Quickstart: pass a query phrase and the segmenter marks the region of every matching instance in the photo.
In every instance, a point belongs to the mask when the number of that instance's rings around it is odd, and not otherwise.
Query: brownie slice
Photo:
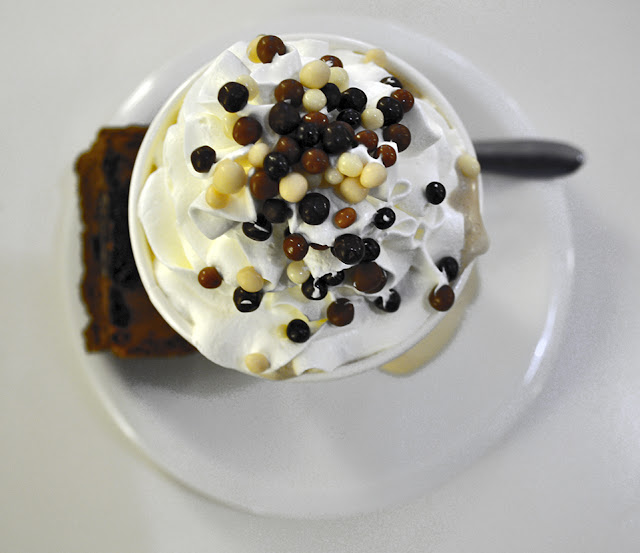
[[[129,237],[128,218],[128,197],[131,175],[136,156],[147,127],[131,126],[124,128],[107,128],[100,130],[96,140],[89,150],[78,157],[75,168],[79,179],[79,195],[83,226],[82,236],[84,269],[81,286],[82,297],[91,320],[84,332],[87,351],[110,351],[120,357],[172,356],[191,352],[195,349],[172,329],[156,311],[143,288],[134,260]]]

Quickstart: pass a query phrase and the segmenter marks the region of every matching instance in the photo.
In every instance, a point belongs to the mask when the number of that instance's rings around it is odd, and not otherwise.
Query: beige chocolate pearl
[[[325,170],[324,175],[324,180],[329,184],[333,186],[340,184],[344,178],[343,174],[334,167],[330,167]]]
[[[320,60],[314,60],[304,65],[301,69],[299,75],[299,79],[302,85],[308,88],[315,89],[319,89],[326,85],[329,81],[330,75],[330,68],[326,63]]]
[[[229,194],[221,193],[216,189],[214,185],[210,185],[206,192],[205,199],[209,206],[215,209],[223,209],[228,205],[230,198]]]
[[[271,367],[270,362],[264,354],[260,353],[253,353],[246,355],[244,360],[246,366],[249,371],[255,374],[259,374],[265,371]]]
[[[238,285],[247,292],[255,293],[261,291],[264,285],[264,280],[262,277],[253,266],[248,266],[238,271],[236,278]]]
[[[345,152],[338,157],[337,166],[338,171],[347,177],[355,177],[359,176],[363,169],[363,163],[355,153]]]
[[[360,185],[359,178],[347,177],[338,186],[338,190],[341,196],[348,202],[353,204],[358,203],[366,198],[369,190]]]
[[[309,112],[317,112],[326,106],[327,100],[325,94],[321,90],[315,89],[310,89],[305,92],[303,96],[302,103],[305,109]]]
[[[257,63],[261,63],[261,62],[257,55],[257,45],[260,40],[264,35],[259,35],[253,39],[249,44],[247,48],[247,55],[250,61]]]
[[[255,143],[250,149],[248,153],[248,160],[250,164],[254,167],[258,168],[262,168],[265,156],[271,151],[268,145],[264,143]]]
[[[369,162],[364,167],[360,175],[360,184],[367,189],[374,188],[382,184],[386,179],[387,175],[387,171],[383,164],[375,162]]]
[[[249,75],[241,75],[235,80],[246,87],[249,93],[248,100],[250,101],[256,98],[259,92],[259,88],[257,82]]]
[[[372,62],[383,68],[387,61],[387,56],[383,49],[375,48],[367,51],[363,59],[364,63]]]
[[[362,112],[361,117],[361,123],[365,129],[373,130],[378,129],[382,127],[384,123],[384,117],[383,113],[380,109],[374,108],[367,108]]]
[[[286,201],[294,203],[298,202],[306,195],[308,188],[308,183],[306,178],[301,174],[293,171],[281,179],[279,185],[279,191],[282,198]]]
[[[309,278],[310,274],[310,270],[303,261],[293,261],[288,265],[286,270],[288,278],[295,284],[303,284]]]
[[[212,179],[212,184],[218,192],[225,194],[231,194],[239,192],[244,186],[247,180],[245,172],[242,166],[234,160],[224,159],[218,163],[214,171]]]
[[[474,178],[478,176],[480,172],[481,168],[479,163],[477,159],[473,156],[467,153],[460,155],[457,160],[457,165],[463,175],[469,178]]]
[[[329,82],[335,84],[342,93],[349,87],[349,77],[347,72],[344,68],[338,67],[330,67],[330,73]]]

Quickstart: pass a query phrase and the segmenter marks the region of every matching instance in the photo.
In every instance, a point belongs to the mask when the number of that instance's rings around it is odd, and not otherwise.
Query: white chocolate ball
[[[288,202],[295,203],[301,200],[306,195],[308,188],[308,183],[306,178],[301,174],[293,171],[281,179],[279,183],[279,193],[284,200]]]
[[[464,153],[459,156],[457,160],[457,165],[460,170],[464,176],[470,178],[474,178],[478,176],[481,169],[480,164],[476,158],[470,154]]]
[[[248,153],[248,160],[250,164],[254,167],[258,168],[262,168],[263,166],[264,159],[270,151],[269,146],[265,143],[260,142],[253,145],[250,149]]]
[[[382,111],[377,108],[366,108],[361,115],[361,123],[365,129],[374,130],[381,128],[384,124],[384,115]]]
[[[344,152],[339,156],[337,163],[337,168],[340,173],[347,177],[355,177],[359,176],[363,169],[363,164],[358,155],[350,152]]]
[[[360,184],[364,187],[368,189],[374,188],[382,184],[386,179],[387,175],[387,171],[382,163],[372,162],[368,162],[364,167],[360,175]]]
[[[347,72],[344,68],[338,67],[330,67],[330,73],[329,82],[335,84],[342,93],[349,87],[349,77]]]
[[[205,196],[205,200],[209,206],[215,209],[221,209],[225,208],[228,204],[230,200],[230,196],[224,193],[220,193],[215,187],[216,186],[212,185],[208,187]]]
[[[354,204],[358,203],[366,198],[368,194],[368,189],[361,186],[358,178],[346,177],[338,186],[338,191],[345,201]]]
[[[246,174],[243,167],[235,161],[228,159],[224,159],[215,166],[212,178],[212,184],[218,192],[225,194],[231,194],[239,192],[243,188],[247,181]]]
[[[247,355],[246,355],[244,360],[246,366],[249,371],[255,374],[259,374],[265,371],[271,367],[270,363],[268,359],[264,354],[260,353],[252,353]]]
[[[387,56],[383,49],[378,48],[374,48],[367,51],[363,59],[364,63],[372,62],[383,68],[387,61]]]
[[[329,184],[333,186],[338,185],[344,179],[344,175],[334,167],[331,166],[326,169],[323,176],[325,181]]]
[[[311,273],[309,269],[303,261],[295,261],[290,263],[287,267],[287,276],[293,283],[298,284],[303,284],[309,277]]]
[[[259,292],[264,286],[264,279],[252,265],[239,270],[236,276],[237,284],[243,289],[248,292],[253,293]]]
[[[321,60],[313,60],[302,67],[299,74],[299,79],[302,85],[308,88],[315,89],[320,89],[329,82],[330,74],[330,69],[328,65]]]
[[[310,89],[305,92],[303,96],[302,103],[305,109],[310,112],[314,112],[319,111],[326,106],[327,100],[325,94],[321,90],[317,89]]]

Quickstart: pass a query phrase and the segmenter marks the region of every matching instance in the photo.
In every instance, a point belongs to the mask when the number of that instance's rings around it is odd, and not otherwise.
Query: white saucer
[[[177,360],[119,361],[108,355],[87,355],[78,348],[86,370],[106,406],[128,437],[158,466],[184,484],[220,502],[252,512],[290,517],[333,517],[377,510],[423,495],[473,462],[489,447],[498,443],[538,394],[553,363],[554,342],[564,322],[572,275],[572,246],[564,193],[560,183],[514,182],[485,175],[485,215],[492,248],[478,263],[479,289],[451,343],[425,367],[404,378],[376,371],[328,383],[263,382],[232,371],[215,368],[200,356]],[[386,48],[423,71],[449,99],[474,137],[532,135],[532,128],[513,101],[491,81],[459,56],[421,35],[369,21],[350,33],[348,21],[332,21],[330,33],[350,35]],[[241,35],[236,29],[177,59],[147,78],[123,105],[110,124],[148,123],[157,109],[183,79]],[[75,290],[70,290],[79,333],[85,318]],[[79,266],[78,245],[71,244],[74,267]],[[320,18],[311,31],[328,31]],[[274,25],[268,32],[286,32],[284,25]],[[77,225],[69,240],[77,241]],[[79,267],[70,282],[78,282]]]

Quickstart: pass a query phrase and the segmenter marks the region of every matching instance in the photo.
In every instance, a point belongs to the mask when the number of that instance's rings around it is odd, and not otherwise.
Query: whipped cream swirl
[[[466,150],[458,129],[451,127],[434,104],[414,89],[415,104],[402,121],[411,131],[411,144],[387,170],[387,179],[359,203],[351,205],[322,180],[322,175],[308,175],[309,192],[320,192],[330,200],[330,216],[320,225],[310,225],[302,221],[294,204],[286,224],[273,224],[273,234],[265,241],[253,241],[242,232],[242,223],[256,221],[262,202],[255,200],[247,187],[232,195],[226,207],[217,210],[206,203],[206,192],[212,182],[215,164],[208,173],[196,173],[190,161],[191,152],[206,144],[215,150],[218,162],[223,159],[235,160],[246,168],[248,180],[254,170],[247,162],[250,146],[236,144],[230,132],[237,117],[250,116],[260,121],[263,131],[260,140],[272,149],[280,137],[268,124],[269,111],[274,104],[274,88],[285,79],[297,79],[302,66],[329,53],[340,58],[349,77],[349,85],[367,93],[367,107],[375,107],[379,99],[389,95],[395,88],[380,81],[391,73],[353,51],[331,48],[327,41],[308,39],[285,41],[287,52],[270,63],[254,63],[248,58],[246,41],[234,44],[204,69],[186,94],[177,117],[154,155],[154,168],[141,191],[137,212],[154,257],[154,275],[160,288],[188,323],[192,333],[187,337],[207,358],[222,366],[249,372],[244,360],[249,353],[261,353],[271,364],[260,376],[274,378],[298,375],[310,369],[330,371],[406,341],[436,312],[427,300],[432,289],[447,283],[447,276],[435,266],[442,257],[453,257],[466,266],[470,260],[469,245],[470,224],[460,195],[469,184],[456,163]],[[289,262],[282,249],[286,229],[303,235],[309,243],[332,246],[338,236],[348,233],[377,240],[381,250],[376,262],[387,274],[385,288],[374,294],[359,293],[347,279],[342,285],[330,287],[326,298],[309,301],[286,275]],[[259,309],[248,313],[239,312],[233,301],[237,272],[250,265],[266,280]],[[248,75],[258,84],[258,92],[239,113],[227,113],[217,99],[221,86]],[[304,261],[314,279],[349,268],[328,250],[309,249]],[[327,306],[340,297],[347,297],[356,308],[351,324],[339,328],[327,322]],[[293,318],[308,322],[312,336],[304,343],[289,341],[284,330]],[[200,269],[215,266],[224,279],[221,287],[207,290],[197,282]],[[403,298],[399,311],[386,313],[373,304],[377,297],[388,298],[392,288]],[[425,186],[434,180],[443,184],[447,192],[445,200],[436,206],[425,199]],[[333,223],[334,213],[349,205],[357,211],[357,221],[345,230]],[[391,228],[380,230],[371,221],[381,207],[392,207],[397,217]],[[349,150],[365,161],[374,161],[363,144]],[[381,129],[377,130],[381,144],[396,145],[383,140]],[[338,155],[331,155],[331,166],[335,166]]]

